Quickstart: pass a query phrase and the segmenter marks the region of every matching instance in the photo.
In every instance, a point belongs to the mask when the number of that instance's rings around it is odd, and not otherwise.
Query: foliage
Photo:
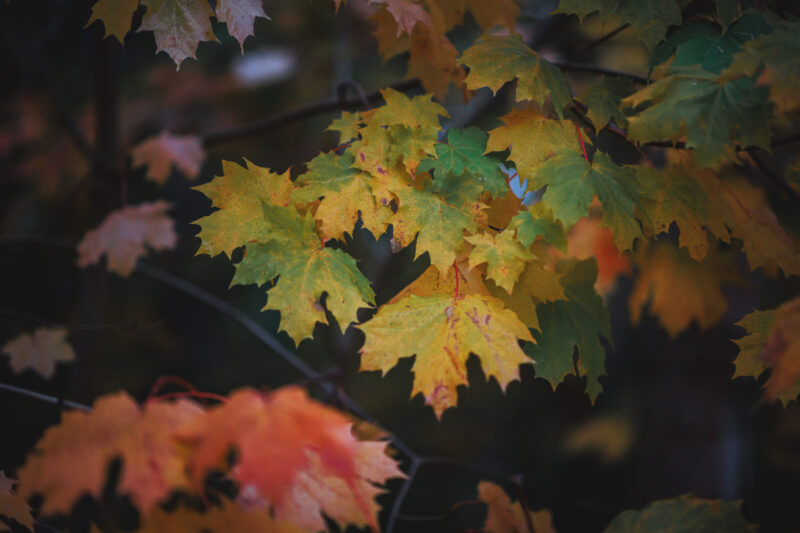
[[[410,391],[441,424],[470,400],[470,359],[477,360],[483,377],[505,395],[529,369],[554,388],[579,380],[588,404],[598,403],[615,349],[610,304],[617,277],[632,277],[626,306],[634,326],[654,316],[670,338],[726,324],[731,286],[741,288],[752,275],[789,278],[800,275],[800,241],[776,195],[800,196],[772,167],[783,163],[790,182],[797,168],[796,151],[763,163],[761,159],[797,142],[797,21],[776,11],[745,9],[746,3],[717,0],[713,12],[692,12],[686,0],[562,0],[554,12],[629,24],[646,49],[645,78],[600,67],[558,60],[517,33],[521,5],[513,0],[371,0],[360,7],[368,12],[383,59],[406,54],[408,75],[420,79],[424,95],[382,88],[380,106],[342,112],[327,128],[339,136],[339,145],[281,173],[251,162],[222,161],[222,174],[194,188],[211,201],[213,211],[197,220],[198,255],[221,256],[234,267],[230,285],[255,285],[267,295],[262,310],[279,313],[279,330],[298,349],[327,330],[357,331],[363,338],[357,370],[385,378],[412,357]],[[32,529],[28,499],[42,497],[34,516],[69,515],[85,495],[101,502],[110,471],[117,464],[117,487],[139,512],[138,531],[319,531],[335,527],[380,528],[388,479],[406,478],[385,524],[391,529],[421,459],[393,434],[385,434],[412,463],[404,470],[385,440],[361,437],[349,416],[310,397],[301,387],[285,386],[268,393],[246,388],[221,397],[190,390],[174,397],[153,394],[141,405],[124,391],[99,397],[88,412],[70,411],[43,435],[20,470],[17,490],[0,488],[0,516]],[[102,21],[106,33],[123,42],[138,12],[141,31],[153,31],[158,51],[166,51],[177,66],[195,55],[200,41],[216,41],[211,19],[224,23],[241,48],[264,12],[261,0],[97,0],[88,23]],[[800,299],[743,317],[735,377],[769,374],[763,399],[788,404],[800,395]],[[146,250],[171,250],[178,244],[169,202],[158,200],[115,209],[77,245],[79,268],[97,264],[105,255],[107,270],[130,277]],[[624,512],[612,520],[605,531],[751,531],[737,503],[685,495]],[[131,168],[147,167],[145,177],[162,187],[174,170],[196,180],[208,156],[202,137],[164,132],[130,146]],[[483,530],[496,532],[555,531],[559,516],[529,508],[523,486],[511,477],[518,491],[514,503],[501,486],[482,480],[475,490],[487,509]],[[49,380],[57,362],[76,359],[64,328],[43,328],[13,339],[3,347],[16,374],[30,367]],[[420,274],[389,295],[376,289],[354,244],[367,231],[376,250],[384,243],[416,260]],[[498,100],[504,87],[512,91],[510,106],[490,125],[465,125],[454,118],[453,94],[468,100],[485,87]],[[482,32],[465,43],[453,32],[473,21]],[[590,84],[570,75],[575,70],[604,75]],[[766,194],[756,171],[781,188]],[[211,407],[198,402],[204,397],[221,403]],[[336,0],[337,13],[352,8]]]

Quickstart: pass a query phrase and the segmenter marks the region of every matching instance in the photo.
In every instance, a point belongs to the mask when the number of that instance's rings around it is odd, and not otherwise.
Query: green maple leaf
[[[518,79],[516,95],[517,100],[534,100],[542,106],[549,94],[553,102],[555,110],[559,117],[563,117],[563,109],[572,103],[565,79],[559,68],[552,65],[515,35],[499,37],[495,36],[486,36],[464,52],[460,59],[463,64],[469,67],[470,71],[465,81],[468,89],[473,90],[488,86],[495,92],[507,82]]]
[[[759,83],[768,83],[770,98],[780,110],[786,112],[796,110],[800,105],[800,92],[797,88],[800,84],[800,63],[797,59],[800,52],[800,22],[796,21],[773,20],[774,30],[770,33],[760,36],[745,44],[740,52],[735,56],[731,65],[723,74],[723,79],[734,79],[740,75],[752,76],[762,68]]]
[[[664,37],[669,27],[673,25],[678,25],[682,23],[681,10],[688,2],[684,0],[560,0],[559,7],[553,12],[558,13],[577,14],[581,20],[589,14],[599,11],[602,16],[607,17],[613,14],[621,23],[629,23],[635,30],[639,39],[651,52]]]
[[[652,68],[664,62],[674,54],[673,67],[697,65],[710,72],[720,73],[730,64],[734,56],[741,48],[743,44],[771,30],[763,14],[756,12],[748,12],[723,32],[719,25],[705,19],[693,20],[680,28],[656,48],[649,63]]]
[[[495,282],[509,293],[512,293],[515,283],[524,269],[527,261],[535,259],[535,255],[521,245],[516,239],[512,231],[504,231],[494,235],[483,233],[464,238],[474,246],[469,257],[470,270],[483,263],[487,263],[487,277]]]
[[[277,283],[268,291],[268,300],[263,310],[278,310],[281,314],[281,330],[285,331],[298,343],[312,336],[314,327],[317,322],[328,324],[321,302],[322,295],[326,294],[325,305],[343,329],[356,320],[357,309],[374,305],[374,294],[368,281],[358,269],[355,259],[341,250],[324,247],[314,231],[314,221],[309,212],[303,218],[292,208],[264,205],[264,220],[270,231],[264,242],[248,244],[243,260],[235,265],[236,271],[231,284],[266,284],[278,277]]]
[[[560,279],[567,299],[540,303],[536,308],[542,333],[534,333],[537,344],[527,344],[524,351],[535,360],[536,375],[548,380],[555,387],[565,376],[573,371],[573,352],[577,346],[578,352],[577,368],[587,377],[587,392],[592,402],[602,389],[598,379],[605,371],[605,350],[599,338],[611,339],[610,318],[601,298],[593,288],[597,277],[597,267],[594,259],[581,261],[571,260],[560,262],[557,271],[563,275]]]
[[[566,252],[567,246],[567,238],[563,225],[554,219],[552,211],[540,202],[519,213],[510,221],[507,231],[516,231],[516,237],[525,248],[529,248],[535,242],[538,237],[542,237],[544,241],[562,251]]]
[[[193,187],[211,199],[213,204],[218,210],[194,222],[202,227],[198,236],[202,241],[197,253],[214,256],[220,253],[225,253],[230,257],[234,249],[252,241],[264,242],[269,236],[269,227],[265,224],[263,214],[263,204],[282,206],[288,204],[293,185],[287,172],[282,175],[275,174],[265,168],[257,166],[247,161],[245,168],[229,161],[222,161],[223,175],[206,184]]]
[[[635,210],[640,204],[639,184],[632,169],[616,165],[609,156],[600,152],[596,153],[592,162],[586,161],[584,157],[573,152],[569,152],[552,157],[538,165],[530,177],[533,187],[538,188],[548,185],[542,201],[552,210],[555,219],[559,220],[568,228],[572,226],[583,216],[587,216],[592,199],[596,194],[602,205],[603,213],[602,224],[612,230],[617,248],[621,251],[632,249],[634,240],[641,235],[641,230],[634,216]]]
[[[577,98],[588,107],[587,116],[598,130],[603,127],[613,118],[618,125],[624,127],[628,124],[626,116],[621,110],[621,101],[635,91],[633,82],[626,78],[602,76],[599,80],[589,87]]]
[[[706,231],[708,227],[717,237],[728,238],[724,219],[709,199],[706,191],[700,183],[682,167],[677,166],[661,171],[648,166],[639,166],[635,168],[642,193],[642,211],[637,215],[645,226],[648,234],[655,235],[668,232],[671,223],[675,222],[680,231],[679,246],[687,248],[690,256],[697,261],[702,261],[707,255],[709,248],[709,241]]]
[[[431,264],[437,267],[441,273],[447,272],[455,260],[457,253],[462,248],[464,231],[475,232],[478,228],[482,213],[485,205],[477,201],[471,206],[464,207],[452,205],[428,189],[421,191],[411,187],[398,192],[399,208],[392,221],[394,230],[393,235],[402,245],[408,245],[417,235],[416,258],[428,251]]]
[[[337,119],[334,119],[326,130],[340,133],[340,142],[346,142],[357,137],[358,135],[358,131],[363,125],[362,118],[358,112],[342,112],[341,116]]]
[[[675,142],[686,135],[686,146],[693,149],[698,166],[716,168],[731,158],[736,140],[743,146],[757,146],[769,150],[771,109],[767,99],[767,88],[757,86],[753,79],[743,78],[726,81],[718,75],[695,67],[677,67],[668,69],[664,78],[626,98],[623,103],[634,108],[649,101],[649,106],[629,118],[628,136],[632,140],[644,143],[657,140],[670,140]]]
[[[423,160],[417,170],[422,172],[432,170],[436,173],[435,186],[449,179],[453,183],[442,186],[442,190],[452,187],[458,187],[459,182],[464,186],[466,181],[474,182],[480,192],[472,199],[477,199],[481,192],[486,189],[492,197],[502,197],[508,189],[506,178],[498,166],[498,162],[491,158],[484,155],[488,139],[488,135],[478,128],[472,127],[464,130],[452,129],[448,131],[448,142],[435,144],[436,158]]]
[[[758,526],[747,522],[740,512],[741,501],[706,500],[689,495],[682,495],[677,498],[655,501],[640,511],[628,510],[620,514],[611,521],[603,533],[633,533],[655,531],[668,531],[676,533],[718,532],[743,533],[758,531]]]

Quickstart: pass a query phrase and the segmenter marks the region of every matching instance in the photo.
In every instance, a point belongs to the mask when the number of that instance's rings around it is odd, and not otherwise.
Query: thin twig
[[[0,316],[26,321],[33,322],[49,327],[58,327],[76,331],[103,331],[107,330],[118,331],[137,331],[162,327],[166,321],[161,320],[146,322],[101,323],[67,323],[49,320],[31,314],[5,309],[0,309]]]
[[[422,460],[418,457],[412,458],[408,473],[408,476],[404,481],[393,504],[386,523],[385,533],[392,533],[398,516],[403,503],[412,484],[418,470],[422,463]]]
[[[612,38],[626,29],[630,27],[630,23],[625,23],[617,28],[594,40],[587,44],[581,51],[586,52],[607,41]]]
[[[792,187],[772,170],[761,157],[758,153],[758,149],[751,148],[747,150],[750,157],[753,161],[758,169],[775,185],[795,201],[800,202],[800,193]]]
[[[627,78],[639,84],[647,85],[649,81],[646,77],[627,72],[607,68],[597,65],[589,63],[585,63],[554,59],[550,63],[563,69],[568,70],[598,74],[602,74]]]
[[[337,97],[313,103],[288,111],[280,113],[240,126],[235,127],[231,129],[208,133],[202,136],[203,144],[207,147],[249,136],[262,134],[284,125],[309,118],[324,113],[340,110],[359,108],[364,106],[364,100],[360,97],[345,99]],[[412,90],[420,86],[419,80],[415,78],[392,84],[387,87],[400,91]],[[379,101],[383,98],[379,90],[365,96],[366,103],[374,103]]]
[[[0,383],[0,389],[5,391],[32,398],[49,403],[63,406],[88,412],[92,411],[92,407],[79,403],[53,396],[10,385],[11,384]]]

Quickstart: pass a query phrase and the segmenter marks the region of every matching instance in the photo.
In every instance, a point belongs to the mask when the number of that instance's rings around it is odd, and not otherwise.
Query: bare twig
[[[67,323],[50,320],[30,314],[6,309],[0,309],[0,316],[37,323],[49,327],[59,327],[75,331],[137,331],[161,327],[165,324],[164,320],[159,320],[147,322],[98,323],[94,324],[90,323]]]
[[[586,52],[607,41],[612,38],[626,29],[630,27],[630,23],[625,23],[617,28],[594,40],[587,44],[581,51]]]
[[[37,392],[3,383],[0,383],[0,390],[1,390],[28,397],[52,404],[63,406],[88,412],[91,412],[92,408],[86,405],[57,397]]]
[[[602,74],[627,78],[637,83],[645,85],[650,82],[646,77],[627,72],[606,68],[593,64],[554,59],[550,63],[563,69],[568,70],[598,74]]]
[[[388,517],[386,526],[385,533],[392,533],[398,516],[403,503],[412,484],[418,470],[422,463],[422,460],[418,457],[413,457],[408,472],[408,476],[404,481],[393,504]]]
[[[276,114],[257,121],[230,129],[209,133],[202,136],[204,144],[207,147],[253,135],[257,135],[268,132],[283,125],[302,120],[321,114],[334,111],[359,108],[364,106],[364,102],[373,103],[380,101],[382,97],[381,92],[377,91],[366,95],[364,100],[360,97],[344,99],[338,97],[317,102],[288,111]],[[419,80],[415,78],[393,84],[388,87],[401,91],[406,91],[414,89],[420,86]]]
[[[746,150],[758,169],[775,185],[782,191],[795,201],[800,203],[800,193],[792,187],[772,170],[761,157],[758,152],[758,149],[751,148]]]

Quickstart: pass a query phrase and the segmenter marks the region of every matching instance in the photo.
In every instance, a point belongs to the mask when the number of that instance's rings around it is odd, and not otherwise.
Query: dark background
[[[193,256],[199,243],[192,221],[210,212],[210,202],[176,171],[163,188],[145,180],[142,168],[121,175],[84,159],[64,131],[60,108],[110,158],[123,157],[128,147],[164,129],[179,133],[207,134],[332,96],[338,80],[354,79],[369,92],[404,78],[404,56],[381,65],[369,25],[354,2],[335,16],[330,0],[265,2],[271,21],[259,19],[243,55],[221,25],[214,27],[222,43],[201,43],[197,61],[187,60],[178,73],[164,53],[156,56],[152,33],[127,35],[124,48],[112,39],[103,40],[100,23],[86,28],[91,0],[14,0],[0,3],[0,210],[0,344],[42,322],[76,324],[122,323],[125,329],[73,330],[69,338],[77,353],[76,364],[60,366],[50,382],[29,371],[15,376],[5,360],[0,362],[0,382],[89,404],[96,396],[123,389],[142,400],[160,375],[182,376],[201,390],[223,394],[242,386],[274,388],[304,378],[233,318],[157,277],[170,273],[235,306],[319,372],[342,368],[341,388],[422,456],[450,457],[472,466],[433,464],[421,467],[403,507],[396,531],[456,531],[481,525],[483,509],[478,505],[451,506],[475,498],[478,481],[522,475],[527,500],[533,509],[551,509],[558,531],[601,531],[618,512],[689,492],[708,498],[743,499],[743,513],[766,531],[800,531],[800,408],[758,402],[765,377],[732,379],[735,339],[744,332],[732,324],[754,308],[771,308],[800,291],[798,281],[751,274],[746,285],[728,290],[730,308],[721,325],[702,332],[693,326],[672,340],[649,314],[634,328],[626,310],[632,280],[622,278],[607,299],[612,318],[614,349],[607,352],[604,391],[592,407],[580,378],[569,377],[555,389],[526,366],[503,395],[494,379],[487,382],[474,355],[470,363],[470,387],[460,389],[458,408],[446,411],[440,423],[419,396],[409,400],[412,381],[410,357],[384,376],[357,372],[361,333],[318,324],[313,338],[296,347],[278,328],[278,313],[260,313],[266,294],[254,286],[227,288],[234,269],[224,257]],[[148,267],[124,279],[101,268],[76,269],[74,248],[68,246],[120,205],[123,190],[130,205],[162,197],[172,203],[180,240],[175,250],[146,257]],[[211,145],[198,184],[221,172],[221,159],[247,160],[280,171],[301,164],[338,143],[334,135],[323,131],[336,113],[328,113],[235,141]],[[547,17],[552,6],[532,1],[520,23],[542,48],[579,61],[617,62],[622,70],[634,70],[641,53],[630,36],[622,35],[601,52],[577,53],[591,38],[571,17]],[[12,475],[47,427],[60,421],[59,407],[0,391],[0,468]],[[380,305],[427,267],[426,256],[414,263],[412,248],[393,255],[386,235],[376,243],[368,232],[359,231],[344,245],[373,284]],[[570,433],[590,420],[607,417],[622,420],[633,431],[630,449],[615,463],[594,454],[571,452],[565,443]],[[247,86],[233,74],[248,54],[277,51],[293,54],[295,66],[285,77]],[[493,100],[483,94],[466,109],[453,94],[447,103],[458,125],[489,125],[511,105],[501,95]],[[98,513],[119,512],[123,525],[131,520],[124,501],[108,490],[107,508],[83,501],[73,516],[79,532]],[[470,20],[452,36],[462,49],[481,32]],[[400,484],[396,479],[382,500],[383,520]]]

